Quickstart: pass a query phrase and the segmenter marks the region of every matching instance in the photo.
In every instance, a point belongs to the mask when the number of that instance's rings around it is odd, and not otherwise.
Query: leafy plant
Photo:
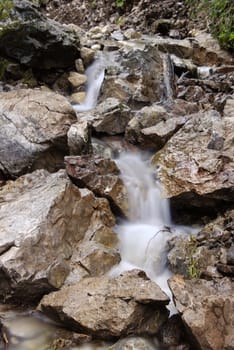
[[[191,7],[193,13],[205,12],[207,16],[208,22],[208,26],[212,34],[217,37],[222,47],[230,50],[234,51],[234,0],[200,0],[202,1],[194,0],[185,0],[187,4]]]

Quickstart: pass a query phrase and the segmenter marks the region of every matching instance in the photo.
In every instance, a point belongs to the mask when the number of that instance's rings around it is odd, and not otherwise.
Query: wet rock
[[[68,153],[67,138],[67,132],[70,125],[76,121],[75,113],[71,106],[65,98],[55,93],[38,90],[24,89],[20,89],[7,92],[0,93],[0,119],[1,127],[0,134],[1,139],[0,152],[1,156],[0,163],[0,171],[8,177],[14,177],[27,172],[40,168],[45,168],[52,172],[63,167],[63,156]]]
[[[158,167],[158,175],[162,184],[164,195],[169,198],[184,195],[185,200],[189,198],[189,203],[187,200],[185,205],[199,206],[199,196],[202,196],[203,199],[200,205],[204,206],[214,206],[216,201],[233,202],[234,198],[234,180],[233,176],[234,164],[233,156],[234,152],[232,142],[234,126],[233,128],[234,119],[227,117],[221,118],[220,114],[214,110],[202,113],[198,113],[191,117],[185,124],[167,143],[164,148],[155,155],[152,160],[153,164]]]
[[[160,348],[149,339],[141,337],[129,337],[121,339],[113,345],[111,346],[111,350],[126,350],[130,349],[145,350],[159,350]]]
[[[55,329],[53,325],[48,323],[44,321],[38,317],[26,316],[17,316],[12,313],[11,317],[6,318],[2,320],[3,326],[3,331],[5,339],[7,343],[7,348],[11,350],[24,350],[37,349],[44,350],[48,349],[48,345],[51,347]]]
[[[166,120],[167,116],[167,112],[166,111],[162,106],[157,105],[153,105],[148,107],[144,107],[136,113],[135,117],[132,118],[128,124],[127,129],[126,127],[125,137],[128,141],[134,144],[139,144],[142,146],[147,145],[147,137],[144,138],[143,129],[151,127],[159,123],[163,120]]]
[[[105,227],[114,226],[115,220],[105,199],[98,199],[87,189],[79,189],[70,183],[63,170],[53,174],[40,170],[31,174],[23,176],[14,182],[9,182],[0,189],[1,206],[0,211],[1,224],[0,241],[0,297],[5,300],[30,301],[38,300],[43,294],[61,287],[70,271],[69,262],[72,256],[78,249],[77,245],[91,229],[92,235],[102,236],[102,231],[106,235]]]
[[[111,247],[104,246],[103,244],[95,242],[92,237],[92,241],[86,241],[82,242],[77,246],[77,250],[73,254],[70,261],[70,272],[64,283],[70,285],[76,283],[85,277],[100,276],[104,275],[107,272],[115,265],[117,265],[121,260],[119,252]],[[113,237],[113,232],[108,232],[108,236],[113,239],[112,246],[113,242],[117,242],[117,238]],[[103,232],[102,234],[102,241],[103,239]]]
[[[82,86],[86,83],[87,79],[86,75],[75,72],[70,72],[69,77],[68,75],[68,79],[71,84],[73,88],[78,88]]]
[[[134,106],[145,103],[151,103],[161,100],[163,89],[163,72],[162,59],[157,48],[149,45],[142,44],[134,46],[128,45],[126,40],[126,45],[115,54],[112,64],[107,68],[104,82],[103,83],[101,93],[101,100],[105,101],[106,98],[113,97],[117,98],[121,101],[127,103],[131,106]]]
[[[209,281],[198,279],[190,280],[186,280],[182,277],[177,275],[173,277],[169,280],[169,285],[173,295],[177,309],[181,313],[183,321],[194,339],[196,346],[204,350],[227,350],[232,348],[234,340],[233,330],[234,312],[234,286],[232,281],[226,278]]]
[[[223,64],[232,65],[234,64],[234,60],[232,55],[226,51],[220,48],[220,46],[217,40],[212,35],[205,32],[199,32],[195,35],[193,43],[193,60],[196,64],[204,66],[208,64],[210,66]]]
[[[232,270],[228,265],[231,265],[231,261],[228,257],[233,248],[233,238],[234,213],[232,209],[231,211],[226,211],[225,215],[220,216],[206,225],[196,235],[181,237],[175,237],[170,242],[170,250],[168,255],[168,259],[171,270],[175,273],[179,273],[191,278],[202,276],[203,278],[210,279],[214,277],[222,277],[222,274],[226,274],[230,275]]]
[[[125,104],[120,102],[117,98],[109,98],[101,103],[92,111],[84,113],[82,115],[78,113],[78,117],[82,118],[86,120],[91,124],[93,129],[98,133],[104,133],[110,135],[115,135],[124,133],[127,124],[131,118],[131,111],[129,107]]]
[[[91,153],[92,149],[91,140],[91,134],[90,125],[85,121],[80,121],[72,125],[69,130],[67,135],[69,151],[71,155],[78,155]]]
[[[111,279],[105,276],[96,278],[86,278],[80,281],[78,284],[62,288],[60,291],[44,296],[40,304],[39,308],[50,317],[60,319],[66,326],[77,331],[81,330],[86,333],[91,334],[97,337],[106,338],[124,336],[130,334],[138,335],[143,334],[155,334],[167,317],[167,311],[165,306],[168,302],[168,298],[160,289],[157,285],[149,280],[143,271],[137,270],[133,270]]]
[[[0,39],[0,52],[2,56],[12,59],[20,63],[31,67],[43,69],[73,67],[75,59],[79,58],[79,39],[75,32],[70,31],[59,24],[47,18],[35,7],[28,1],[20,0],[15,0],[10,17],[7,16],[7,20],[1,22]]]
[[[177,350],[177,345],[179,350],[180,349],[179,345],[181,345],[181,350],[183,345],[185,350],[187,348],[185,343],[186,339],[186,331],[183,323],[179,314],[174,314],[163,324],[158,334],[160,341],[163,345],[168,347],[173,350],[173,349]],[[188,348],[189,350],[189,346],[187,343]]]
[[[80,187],[86,187],[93,191],[96,195],[107,198],[109,200],[112,207],[113,211],[126,217],[128,216],[128,205],[127,192],[122,180],[119,176],[120,172],[114,161],[110,159],[106,159],[95,156],[96,157],[86,155],[88,156],[72,157],[65,157],[66,169],[69,176],[71,177],[72,181]]]
[[[81,57],[83,61],[85,67],[86,67],[91,64],[94,60],[95,56],[95,51],[91,49],[86,47],[82,47],[81,50],[80,55],[81,53]]]

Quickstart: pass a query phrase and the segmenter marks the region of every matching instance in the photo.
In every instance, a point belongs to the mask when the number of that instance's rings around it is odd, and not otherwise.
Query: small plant
[[[125,6],[126,0],[115,0],[115,3],[116,7],[121,8],[123,8]]]
[[[207,16],[208,24],[210,31],[214,36],[218,38],[220,45],[224,48],[234,51],[234,0],[200,0],[202,1],[194,0],[195,1],[190,0],[186,0],[186,2],[190,7],[192,11],[193,15],[201,12],[205,12]]]

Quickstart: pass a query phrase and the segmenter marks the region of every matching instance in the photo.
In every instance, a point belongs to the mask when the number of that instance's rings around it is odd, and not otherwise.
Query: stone
[[[84,74],[85,70],[84,65],[82,59],[79,58],[75,60],[75,66],[78,73],[83,74]]]
[[[71,95],[71,99],[73,103],[80,104],[84,103],[86,98],[86,92],[82,91],[80,92],[74,93]]]
[[[190,117],[183,127],[172,136],[163,149],[156,153],[152,160],[152,164],[158,167],[158,176],[161,183],[164,196],[168,198],[183,196],[186,205],[199,206],[198,196],[204,199],[200,203],[203,207],[208,206],[214,206],[218,201],[229,202],[233,202],[234,198],[234,161],[233,156],[234,152],[232,140],[233,139],[234,119],[229,117],[221,117],[217,111],[200,112]],[[207,204],[205,200],[207,197]]]
[[[228,269],[227,264],[231,264],[227,257],[233,246],[233,242],[234,236],[232,232],[234,224],[234,210],[228,210],[224,215],[220,215],[214,220],[212,220],[207,224],[195,235],[174,237],[169,243],[170,249],[167,257],[170,268],[174,273],[179,273],[189,278],[202,276],[202,278],[210,279],[212,277],[222,277],[221,273]]]
[[[97,199],[88,189],[80,189],[71,183],[63,170],[50,175],[46,170],[39,170],[35,172],[21,177],[15,181],[10,181],[0,189],[1,206],[0,211],[0,299],[22,302],[39,300],[43,295],[62,286],[70,272],[70,263],[73,253],[77,253],[79,243],[88,235],[87,241],[99,236],[99,246],[107,240],[106,236],[115,222],[106,199]],[[104,231],[104,238],[101,237]]]
[[[138,144],[144,147],[152,147],[152,143],[150,138],[144,137],[143,129],[149,128],[156,125],[162,121],[162,120],[166,120],[168,116],[166,110],[162,106],[155,105],[144,107],[138,111],[128,124],[125,133],[125,139],[134,144]]]
[[[76,116],[74,111],[66,98],[55,93],[34,89],[19,89],[0,93],[0,125],[1,123],[0,134],[1,141],[0,150],[0,171],[7,177],[16,177],[24,173],[40,168],[44,168],[50,171],[55,171],[63,167],[63,158],[65,154],[68,154],[67,135],[68,130],[72,123],[76,122]]]
[[[73,124],[70,128],[67,134],[69,151],[70,155],[76,155],[87,154],[92,152],[91,138],[91,134],[90,125],[85,121],[80,121],[78,122]]]
[[[83,46],[81,49],[80,54],[83,61],[85,67],[89,66],[94,60],[95,56],[95,50]]]
[[[86,241],[82,242],[77,246],[77,250],[73,254],[70,261],[70,272],[66,279],[65,284],[70,285],[76,283],[85,277],[101,276],[109,271],[112,267],[120,262],[121,258],[119,252],[111,247],[104,246],[103,244],[95,242],[94,240],[90,241]],[[117,237],[113,237],[113,242],[117,241]],[[109,232],[109,238],[111,235]]]
[[[144,350],[160,350],[160,347],[156,346],[156,344],[151,341],[153,340],[142,337],[129,337],[121,339],[111,346],[110,350],[127,350],[131,349]]]
[[[29,66],[38,69],[38,68],[47,70],[53,68],[64,68],[73,66],[75,59],[80,58],[79,37],[75,32],[67,29],[61,25],[49,19],[45,16],[35,7],[29,1],[21,0],[15,0],[11,12],[11,16],[1,22],[0,39],[0,52],[1,56],[11,59],[21,64]]]
[[[234,118],[234,96],[231,98],[227,98],[224,108],[223,113],[225,117],[227,117]]]
[[[94,130],[98,133],[104,133],[110,135],[115,135],[124,133],[127,124],[131,118],[131,111],[129,107],[125,104],[120,102],[117,98],[108,98],[97,106],[93,111],[86,112],[86,114],[82,113],[82,117],[79,113],[77,115],[83,118],[89,122]]]
[[[150,335],[155,334],[167,317],[168,313],[165,306],[169,301],[167,297],[154,282],[150,281],[143,271],[137,270],[133,270],[125,273],[115,278],[110,278],[106,276],[98,277],[88,277],[83,279],[78,283],[71,286],[64,287],[58,291],[44,296],[39,305],[39,309],[49,317],[60,319],[64,325],[76,331],[82,330],[82,332],[101,338],[107,338],[125,336],[131,334],[137,335],[146,334]]]
[[[93,191],[97,196],[106,197],[109,201],[113,211],[118,214],[128,218],[128,204],[127,191],[122,180],[119,175],[120,175],[120,171],[114,161],[110,159],[101,158],[97,156],[89,155],[84,156],[75,156],[65,157],[66,170],[72,181],[80,187],[86,187]]]
[[[197,32],[194,38],[193,45],[193,62],[201,66],[208,66],[225,64],[229,65],[233,65],[234,61],[233,55],[227,51],[221,49],[217,39],[215,39],[212,35],[205,32]]]
[[[84,85],[85,84],[87,80],[87,76],[86,75],[75,72],[70,72],[69,77],[68,75],[68,79],[71,84],[73,88],[77,88]]]
[[[229,278],[216,279],[209,281],[199,279],[185,280],[182,276],[176,275],[169,279],[169,286],[172,292],[176,307],[181,314],[187,329],[190,333],[190,339],[194,339],[196,346],[197,347],[203,350],[227,350],[232,348],[234,343],[233,325],[234,319],[234,284]]]
[[[104,102],[106,98],[116,98],[132,107],[136,107],[142,106],[143,103],[147,103],[151,104],[160,100],[163,94],[164,83],[162,58],[157,48],[151,45],[139,45],[140,47],[128,44],[128,41],[125,41],[122,48],[116,52],[112,60],[112,64],[107,67],[104,81],[102,87],[100,100]]]

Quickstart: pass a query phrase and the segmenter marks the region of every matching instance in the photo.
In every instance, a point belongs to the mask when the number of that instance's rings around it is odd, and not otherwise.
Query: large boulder
[[[67,133],[70,125],[76,121],[75,113],[69,103],[64,97],[54,93],[38,90],[22,89],[0,93],[0,136],[1,140],[0,151],[0,171],[7,177],[15,177],[27,172],[40,168],[44,168],[50,171],[55,171],[63,166],[63,159],[64,155],[69,153],[67,142]]]
[[[75,32],[70,31],[61,25],[49,19],[40,12],[30,1],[24,0],[14,0],[6,12],[6,18],[1,20],[0,39],[0,55],[28,66],[40,69],[62,68],[74,66],[74,62],[79,56],[79,38]]]
[[[227,116],[223,117],[216,111],[212,110],[205,112],[201,112],[191,116],[185,124],[167,143],[164,148],[154,155],[152,162],[158,169],[158,176],[161,182],[164,195],[168,198],[174,197],[184,199],[186,205],[214,207],[218,201],[230,203],[234,201],[234,157],[233,133],[234,127],[234,119]],[[202,201],[197,200],[202,196]]]
[[[135,106],[142,105],[144,103],[152,103],[160,100],[163,94],[163,64],[161,56],[157,48],[149,45],[140,45],[140,47],[128,45],[126,41],[126,45],[116,53],[113,59],[112,66],[111,64],[107,67],[104,81],[102,86],[101,93],[102,93],[101,100],[104,100],[108,97],[114,97],[131,106]]]
[[[89,155],[84,156],[73,156],[65,157],[66,170],[72,181],[80,187],[86,187],[93,191],[97,196],[106,197],[109,201],[113,211],[117,214],[127,217],[128,215],[128,204],[127,191],[121,178],[120,177],[120,171],[114,161],[108,158],[101,158],[97,156]]]
[[[229,350],[233,348],[234,340],[233,328],[234,316],[234,284],[230,279],[226,278],[208,281],[199,279],[185,280],[182,276],[176,275],[169,280],[169,285],[173,295],[177,309],[182,315],[182,319],[191,334],[190,339],[194,338],[195,347],[204,350]]]
[[[129,107],[125,104],[120,101],[116,98],[107,98],[106,100],[99,104],[96,108],[91,111],[80,113],[78,111],[78,120],[86,120],[91,125],[95,132],[102,134],[115,135],[119,134],[123,134],[128,123],[131,118],[131,111]]]
[[[168,302],[168,298],[154,282],[150,281],[143,271],[137,270],[133,270],[123,274],[116,278],[102,277],[85,278],[78,283],[71,286],[64,287],[59,291],[50,293],[42,298],[39,308],[51,318],[62,321],[64,325],[72,329],[93,335],[97,337],[106,338],[118,337],[130,334],[155,334],[158,330],[160,326],[167,318],[168,312],[165,306]]]
[[[80,240],[93,241],[98,243],[99,253],[102,248],[106,252],[102,254],[103,260],[106,255],[109,262],[109,253],[112,248],[107,238],[115,221],[106,199],[97,199],[88,189],[79,189],[71,183],[63,170],[57,173],[51,174],[44,170],[38,170],[31,174],[25,175],[15,181],[10,181],[0,189],[1,206],[0,213],[0,298],[5,300],[30,301],[39,299],[43,294],[61,287],[73,268],[73,253],[78,254]],[[85,263],[91,269],[88,255],[93,262],[92,252],[82,251],[82,255],[79,259],[83,264],[82,268],[87,270]],[[109,263],[109,268],[119,261],[118,257],[113,264]],[[103,266],[108,264],[103,261]],[[113,250],[110,255],[114,255]]]

